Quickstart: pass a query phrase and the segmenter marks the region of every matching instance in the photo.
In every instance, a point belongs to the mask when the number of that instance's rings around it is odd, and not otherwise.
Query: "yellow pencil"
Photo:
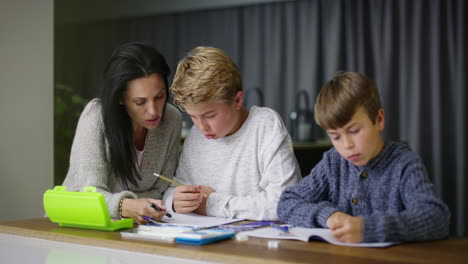
[[[170,179],[164,176],[157,173],[154,173],[155,176],[161,179],[171,183],[177,186],[181,185],[185,185],[182,182],[178,181],[177,181],[174,179]],[[206,198],[208,196],[205,193],[201,192]]]

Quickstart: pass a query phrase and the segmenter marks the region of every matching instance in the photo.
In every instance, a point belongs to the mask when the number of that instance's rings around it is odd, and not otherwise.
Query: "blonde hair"
[[[237,67],[229,56],[221,50],[213,47],[196,47],[185,56],[178,64],[172,85],[170,89],[173,95],[173,100],[176,105],[183,109],[188,106],[203,103],[207,103],[219,101],[229,104],[233,102],[237,92],[242,90],[242,85],[240,73]]]
[[[375,82],[366,76],[356,72],[337,72],[334,77],[323,85],[317,98],[314,109],[314,117],[317,124],[324,129],[335,129],[340,128],[347,124],[352,118],[358,108],[363,106],[371,121],[375,123],[378,112],[382,107],[378,91]]]

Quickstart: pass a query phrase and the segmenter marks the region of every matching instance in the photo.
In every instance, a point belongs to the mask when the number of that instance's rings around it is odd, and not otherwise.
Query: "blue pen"
[[[276,229],[280,230],[286,233],[289,232],[289,227],[287,226],[283,226],[275,224],[272,224],[271,226]]]
[[[158,206],[153,203],[151,203],[151,207],[160,212],[162,211],[162,209],[158,207]],[[173,216],[168,212],[166,212],[165,215],[166,216],[170,218]]]

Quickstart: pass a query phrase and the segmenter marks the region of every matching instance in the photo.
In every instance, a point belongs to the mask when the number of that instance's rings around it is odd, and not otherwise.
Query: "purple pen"
[[[273,224],[270,226],[276,229],[281,230],[281,231],[286,233],[289,232],[289,227],[287,226],[283,226],[275,224]]]
[[[158,222],[152,218],[151,217],[143,216],[143,218],[149,222],[155,223],[158,224]]]

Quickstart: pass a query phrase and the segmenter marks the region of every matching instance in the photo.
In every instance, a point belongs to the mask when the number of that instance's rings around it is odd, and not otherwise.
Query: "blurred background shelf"
[[[299,164],[302,176],[304,177],[308,175],[313,167],[322,159],[323,153],[333,147],[332,143],[328,139],[319,140],[308,142],[293,142],[293,147],[296,158]]]

